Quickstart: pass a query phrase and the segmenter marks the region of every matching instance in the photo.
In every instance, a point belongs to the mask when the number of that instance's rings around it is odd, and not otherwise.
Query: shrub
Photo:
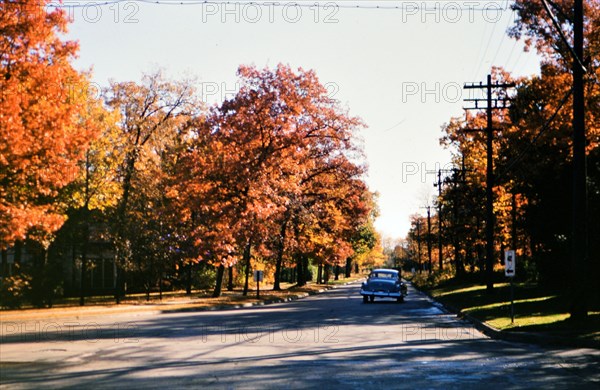
[[[25,274],[16,275],[4,278],[0,282],[0,305],[2,308],[13,309],[19,308],[24,304],[25,300],[31,293],[31,279],[29,275]]]

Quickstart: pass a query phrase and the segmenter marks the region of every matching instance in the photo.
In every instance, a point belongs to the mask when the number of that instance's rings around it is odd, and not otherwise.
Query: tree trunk
[[[116,304],[120,304],[121,297],[124,297],[124,292],[122,288],[122,279],[123,279],[121,266],[123,262],[123,249],[118,247],[123,245],[125,237],[126,213],[129,195],[131,190],[131,184],[137,158],[137,153],[134,149],[126,158],[127,164],[126,162],[125,174],[122,187],[123,191],[123,194],[118,206],[117,215],[116,239],[117,253],[115,260],[116,268],[116,277],[115,300]]]
[[[0,280],[1,280],[5,277],[10,276],[8,272],[8,252],[5,248],[1,250],[0,271]]]
[[[464,265],[460,255],[460,247],[457,240],[454,244],[454,252],[455,262],[456,272],[456,276],[459,277],[463,276],[465,272],[464,267]]]
[[[274,279],[274,284],[273,291],[281,291],[280,283],[282,263],[285,246],[285,241],[287,230],[287,225],[289,217],[286,217],[280,228],[279,242],[278,242],[276,262],[275,272]]]
[[[296,273],[297,271],[297,286],[302,286],[306,285],[306,274],[304,268],[304,264],[303,257],[304,256],[298,255],[297,260],[297,264],[296,269],[297,267]]]
[[[282,264],[282,256],[280,257],[278,252],[275,267],[274,282],[273,291],[280,291],[281,289],[280,282],[281,284]]]
[[[43,253],[43,267],[45,271],[43,282],[43,291],[45,296],[45,300],[48,308],[52,308],[53,304],[54,292],[54,279],[52,275],[50,276],[47,275],[48,272],[52,273],[48,268],[48,264],[49,252],[47,248],[44,248]]]
[[[321,262],[319,262],[318,267],[317,280],[317,284],[322,284],[322,280],[323,266]]]
[[[216,298],[221,296],[221,292],[224,273],[225,267],[221,264],[218,268],[217,272],[216,283],[214,291],[212,297]]]
[[[340,269],[339,265],[336,264],[335,267],[335,279],[333,280],[339,280],[339,277]]]
[[[83,211],[84,215],[83,237],[81,251],[81,267],[80,290],[80,294],[79,305],[84,307],[85,303],[86,289],[85,278],[87,270],[87,258],[89,243],[89,212],[87,204],[86,204]]]
[[[251,240],[248,240],[248,241],[245,248],[244,247],[243,260],[243,264],[245,264],[245,280],[243,292],[243,296],[247,296],[247,295],[249,288],[249,278],[251,263],[250,265],[251,253]]]
[[[303,259],[303,263],[304,277],[305,283],[312,280],[311,273],[310,275],[309,268],[309,260],[308,256],[303,256],[302,259]]]
[[[163,290],[162,289],[163,279],[162,272],[159,277],[159,300],[162,301],[162,294]]]
[[[233,266],[229,266],[231,267],[228,267],[228,281],[227,290],[229,291],[233,291],[234,287],[233,280]]]
[[[122,296],[124,295],[123,290],[123,276],[122,274],[123,272],[118,262],[118,258],[115,258],[116,262],[115,267],[116,265],[115,286],[115,296],[114,294],[116,304],[120,304]]]
[[[186,271],[187,275],[186,280],[186,295],[191,295],[192,289],[192,264],[193,263],[189,262],[186,267]]]
[[[87,257],[90,237],[89,216],[89,205],[90,193],[89,182],[91,165],[89,159],[89,150],[86,154],[85,177],[85,186],[84,190],[85,202],[82,209],[83,213],[83,232],[81,254],[81,271],[80,298],[79,302],[80,306],[85,306],[85,301],[86,290],[85,281],[85,277],[87,262]]]
[[[82,253],[81,265],[80,286],[80,294],[79,305],[84,307],[85,303],[85,283],[86,281],[85,276],[87,271],[86,267],[87,263],[87,256]]]
[[[352,258],[350,257],[348,257],[346,261],[345,276],[347,278],[351,277],[352,265]]]

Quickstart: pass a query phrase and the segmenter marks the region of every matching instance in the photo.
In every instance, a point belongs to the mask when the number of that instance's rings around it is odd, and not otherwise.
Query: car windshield
[[[393,279],[395,278],[395,274],[386,272],[373,272],[372,274],[371,272],[370,278],[389,279]]]

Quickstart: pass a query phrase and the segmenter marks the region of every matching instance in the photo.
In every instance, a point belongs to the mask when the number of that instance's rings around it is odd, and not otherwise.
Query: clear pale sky
[[[361,117],[370,127],[361,133],[369,166],[368,183],[372,191],[378,191],[381,215],[375,226],[385,236],[396,238],[405,236],[409,228],[409,216],[432,199],[434,176],[425,172],[449,164],[450,153],[439,146],[440,127],[452,117],[463,115],[464,82],[484,81],[492,65],[499,65],[519,76],[538,73],[538,59],[533,53],[523,53],[522,45],[509,38],[505,31],[515,18],[506,1],[419,1],[321,2],[322,8],[311,6],[314,2],[279,2],[278,6],[241,3],[227,5],[223,3],[191,4],[188,0],[161,4],[127,1],[99,7],[80,0],[81,8],[69,8],[73,20],[67,37],[80,41],[80,56],[74,65],[81,70],[93,68],[93,81],[105,87],[111,78],[118,81],[139,80],[142,73],[164,68],[169,78],[197,77],[204,100],[212,105],[236,90],[236,68],[241,64],[272,67],[281,62],[296,68],[313,69],[335,98],[354,115]],[[380,6],[380,9],[341,8],[356,5]],[[64,0],[64,5],[72,5],[73,1]]]

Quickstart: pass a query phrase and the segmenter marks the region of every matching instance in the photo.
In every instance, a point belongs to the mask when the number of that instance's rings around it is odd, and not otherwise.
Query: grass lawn
[[[568,298],[530,284],[520,283],[514,283],[514,323],[511,323],[510,308],[510,283],[504,283],[494,284],[494,293],[490,295],[486,291],[486,287],[479,284],[448,281],[439,287],[428,289],[429,293],[437,300],[458,312],[470,315],[500,330],[510,332],[535,332],[558,336],[590,340],[600,344],[600,308],[592,307],[587,320],[583,322],[575,322],[569,319],[569,303]]]

